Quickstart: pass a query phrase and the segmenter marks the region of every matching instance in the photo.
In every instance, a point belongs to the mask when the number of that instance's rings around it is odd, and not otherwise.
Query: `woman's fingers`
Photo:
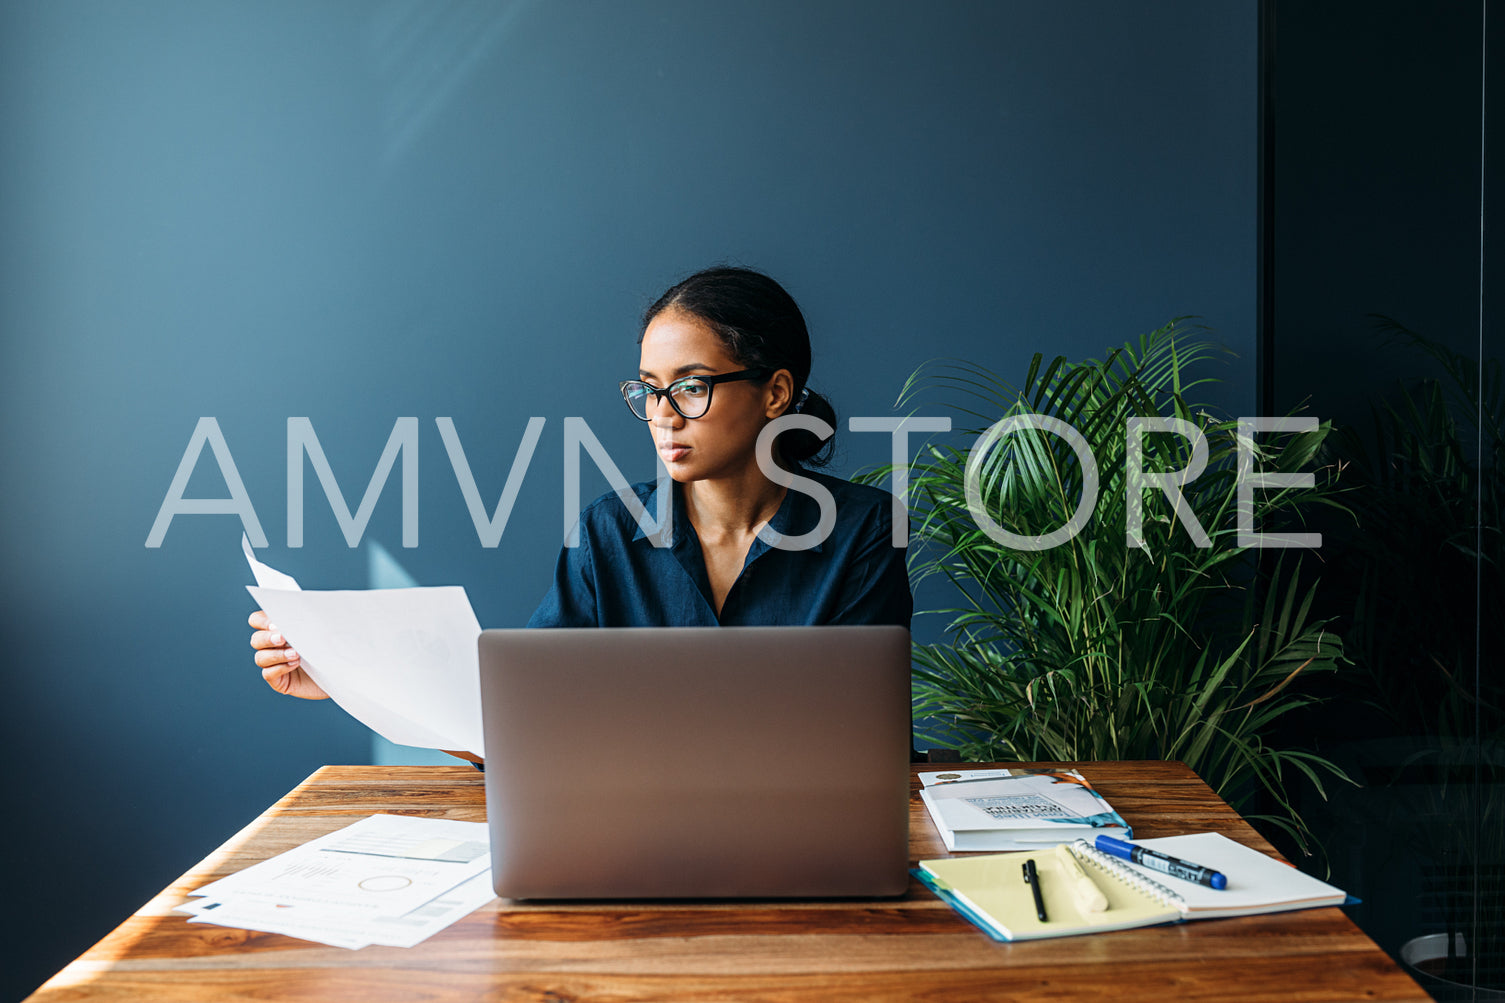
[[[288,663],[280,663],[263,668],[261,673],[264,680],[275,685],[274,681],[291,673],[296,670],[297,666],[286,664]]]
[[[259,649],[254,656],[255,663],[264,670],[282,667],[289,669],[301,667],[301,657],[298,652],[289,647]]]
[[[264,668],[277,662],[295,660],[298,654],[287,647],[287,641],[270,621],[264,611],[256,610],[248,619],[248,623],[256,629],[250,639],[250,645],[259,650],[256,659],[258,665]],[[272,659],[263,659],[263,655],[278,651],[284,651],[287,657]]]
[[[264,681],[281,695],[294,695],[294,690],[299,682],[301,673],[296,665],[284,664],[262,669],[262,674]]]
[[[258,609],[248,617],[248,622],[255,630],[249,643],[256,649],[254,659],[266,683],[279,693],[306,699],[325,699],[329,696],[303,671],[300,654],[287,644],[286,640],[270,621],[264,611]]]
[[[290,663],[283,663],[262,669],[263,680],[272,688],[280,694],[311,700],[328,699],[328,694],[304,672],[299,663],[295,661]]]

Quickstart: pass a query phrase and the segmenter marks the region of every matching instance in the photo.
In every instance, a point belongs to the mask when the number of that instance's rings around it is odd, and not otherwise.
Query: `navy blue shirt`
[[[561,548],[552,586],[529,621],[529,627],[578,627],[887,624],[909,627],[913,605],[904,558],[906,551],[892,545],[892,496],[886,491],[809,471],[799,471],[833,493],[837,513],[833,529],[824,541],[801,551],[779,549],[755,538],[739,575],[727,595],[718,619],[698,536],[686,515],[680,486],[675,482],[671,544],[660,548],[646,535],[613,491],[587,505],[579,519],[579,546]],[[768,526],[784,537],[799,536],[815,529],[821,512],[816,498],[790,487]],[[657,516],[657,484],[645,481],[632,487],[651,519]]]

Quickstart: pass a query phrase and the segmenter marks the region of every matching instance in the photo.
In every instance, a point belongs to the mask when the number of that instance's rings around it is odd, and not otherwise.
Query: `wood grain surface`
[[[369,947],[354,952],[281,936],[195,924],[173,910],[191,890],[377,811],[482,822],[485,816],[482,776],[468,767],[327,767],[319,770],[39,989],[31,1001],[310,1001],[573,1000],[662,1001],[738,999],[805,1001],[1110,999],[1115,1001],[1242,1000],[1428,1000],[1426,994],[1335,907],[1014,944],[992,942],[917,882],[898,900],[569,904],[521,904],[496,900],[413,949]],[[1158,762],[1075,763],[1143,838],[1213,830],[1271,854],[1273,849],[1183,764]],[[918,797],[916,778],[911,797],[910,850],[914,860],[948,856]]]

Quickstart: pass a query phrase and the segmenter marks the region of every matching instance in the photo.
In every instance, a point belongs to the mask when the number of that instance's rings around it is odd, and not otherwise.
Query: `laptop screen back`
[[[898,626],[488,630],[482,634],[479,648],[487,766],[486,784],[496,892],[510,898],[816,897],[898,895],[907,888],[908,756],[910,741],[910,634]]]

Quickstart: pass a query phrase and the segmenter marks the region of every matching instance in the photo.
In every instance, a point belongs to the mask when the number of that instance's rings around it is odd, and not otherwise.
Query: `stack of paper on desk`
[[[973,851],[1031,849],[1098,835],[1133,836],[1128,824],[1076,770],[1038,772],[996,769],[958,770],[919,774],[924,785],[920,795],[949,851]]]
[[[477,648],[480,626],[463,588],[452,587],[340,591],[300,591],[296,580],[258,561],[244,536],[243,550],[259,585],[247,590],[300,655],[303,670],[348,713],[390,741],[400,745],[483,754]]]
[[[282,934],[354,950],[372,944],[400,947],[413,946],[494,898],[486,823],[376,814],[189,893],[196,898],[177,908],[196,922]]]

